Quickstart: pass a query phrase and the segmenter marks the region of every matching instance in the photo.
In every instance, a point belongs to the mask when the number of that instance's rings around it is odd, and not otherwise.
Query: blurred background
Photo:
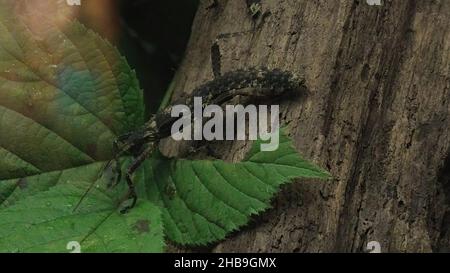
[[[88,27],[99,33],[119,48],[120,52],[126,57],[131,67],[135,69],[145,96],[145,100],[147,108],[147,116],[156,111],[182,59],[190,35],[192,22],[196,11],[199,0],[81,0],[81,6],[69,8],[77,10],[73,15]]]

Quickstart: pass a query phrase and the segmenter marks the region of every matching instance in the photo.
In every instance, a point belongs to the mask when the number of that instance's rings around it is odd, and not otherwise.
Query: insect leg
[[[222,75],[222,68],[221,59],[222,57],[219,42],[222,39],[237,37],[247,33],[250,33],[252,31],[241,31],[243,32],[226,33],[218,35],[216,39],[211,47],[211,53],[210,51],[211,59],[212,71],[215,79]]]
[[[115,175],[108,185],[109,188],[116,186],[120,181],[122,177],[122,171],[120,161],[120,156],[121,156],[128,151],[133,146],[126,142],[132,134],[133,133],[128,133],[118,137],[113,143],[113,151],[114,157],[105,165],[104,172],[110,166],[112,162],[115,162],[115,167],[114,169]],[[125,143],[124,147],[119,147],[119,143]]]
[[[132,176],[135,172],[142,164],[153,152],[155,148],[156,144],[152,143],[137,157],[134,160],[128,168],[125,176],[128,188],[128,192],[126,196],[126,200],[132,199],[132,203],[123,208],[121,211],[122,214],[126,213],[136,205],[137,200],[137,196],[135,188],[135,184],[133,182]]]
[[[251,97],[255,95],[251,92],[250,92],[243,90],[231,90],[233,91],[221,93],[207,101],[208,104],[216,104],[220,105],[228,101],[237,96],[244,96]]]
[[[120,182],[121,177],[120,156],[128,150],[126,149],[119,149],[119,142],[123,141],[128,138],[130,134],[124,134],[126,135],[119,136],[118,139],[113,142],[113,150],[114,158],[110,160],[101,168],[99,173],[97,179],[92,182],[89,186],[73,209],[73,211],[76,211],[79,207],[83,201],[92,189],[96,181],[102,178],[103,175],[106,170],[110,167],[112,162],[114,161],[116,163],[115,170],[117,174],[114,178],[110,183],[108,183],[107,187],[111,187],[117,184],[119,180]]]
[[[115,162],[115,166],[114,170],[115,174],[113,179],[112,179],[108,185],[109,188],[113,187],[118,184],[121,179],[122,175],[122,173],[120,161],[120,157],[123,153],[123,152],[119,150],[119,145],[118,147],[119,140],[116,140],[113,142],[114,158],[111,160]]]
[[[216,40],[211,47],[211,62],[214,78],[221,76],[221,55],[220,48],[218,42],[218,40]]]

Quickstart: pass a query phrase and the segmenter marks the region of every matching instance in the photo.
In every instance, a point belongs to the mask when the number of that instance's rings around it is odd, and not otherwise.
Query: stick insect
[[[270,69],[265,67],[257,68],[240,69],[224,73],[221,70],[221,53],[217,38],[211,48],[211,52],[210,56],[213,75],[213,79],[199,86],[193,90],[192,95],[183,102],[193,110],[194,97],[202,97],[204,103],[204,107],[209,104],[214,104],[221,105],[229,101],[237,96],[245,96],[251,99],[256,98],[273,98],[284,94],[289,91],[295,91],[304,88],[304,81],[289,71],[284,71],[280,69]],[[157,148],[160,140],[170,136],[171,126],[179,118],[170,116],[173,105],[180,104],[179,100],[161,111],[155,114],[138,130],[122,135],[113,143],[114,157],[111,161],[107,163],[102,171],[102,174],[114,161],[115,165],[115,177],[108,187],[113,187],[121,181],[122,173],[120,161],[120,157],[126,154],[131,154],[134,159],[127,169],[125,176],[128,190],[122,201],[131,201],[131,203],[122,209],[120,213],[125,213],[134,207],[137,201],[137,196],[132,177],[133,175],[143,163]],[[90,187],[80,200],[76,207],[77,208],[91,188]]]

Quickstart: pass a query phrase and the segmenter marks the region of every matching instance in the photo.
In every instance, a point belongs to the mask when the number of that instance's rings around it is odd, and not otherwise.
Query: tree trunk
[[[345,1],[277,0],[248,1],[240,0],[203,0],[199,7],[184,62],[178,72],[175,96],[188,93],[201,83],[211,79],[210,48],[217,36],[224,33],[241,33],[218,40],[222,54],[222,70],[228,71],[240,68],[267,66],[292,71],[305,78],[309,93],[306,98],[281,102],[283,124],[287,126],[299,152],[307,158],[332,173],[335,179],[328,181],[301,180],[284,188],[273,202],[273,209],[254,219],[252,224],[210,249],[216,252],[363,252],[369,241],[379,241],[382,252],[411,252],[450,251],[450,31],[450,1],[382,0],[382,6],[369,6],[365,0]],[[241,160],[245,145],[237,143],[230,145],[221,143],[225,160]],[[260,3],[261,10],[253,17],[247,2]],[[176,154],[179,150],[175,145],[166,143],[164,149],[167,154]]]

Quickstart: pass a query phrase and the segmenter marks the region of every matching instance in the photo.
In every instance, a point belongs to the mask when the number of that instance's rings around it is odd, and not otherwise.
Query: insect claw
[[[118,185],[121,180],[122,174],[121,166],[117,159],[116,161],[115,174],[110,180],[110,181],[107,186],[108,188],[109,189],[110,189]]]
[[[111,178],[108,183],[107,185],[107,189],[111,189],[115,187],[118,183],[115,178],[116,177],[112,178]]]
[[[103,176],[103,175],[110,166],[112,161],[113,160],[111,160],[107,162],[102,168],[98,174],[98,175],[97,179],[101,179]]]
[[[128,205],[121,209],[120,212],[122,214],[127,214],[130,209],[134,208],[137,202],[137,196],[135,191],[134,188],[132,189],[130,189],[123,200],[123,202],[124,202],[131,199],[132,200],[130,205]]]
[[[137,201],[137,197],[133,197],[132,200],[132,204],[125,207],[120,210],[120,214],[125,214],[127,213],[136,205]]]

